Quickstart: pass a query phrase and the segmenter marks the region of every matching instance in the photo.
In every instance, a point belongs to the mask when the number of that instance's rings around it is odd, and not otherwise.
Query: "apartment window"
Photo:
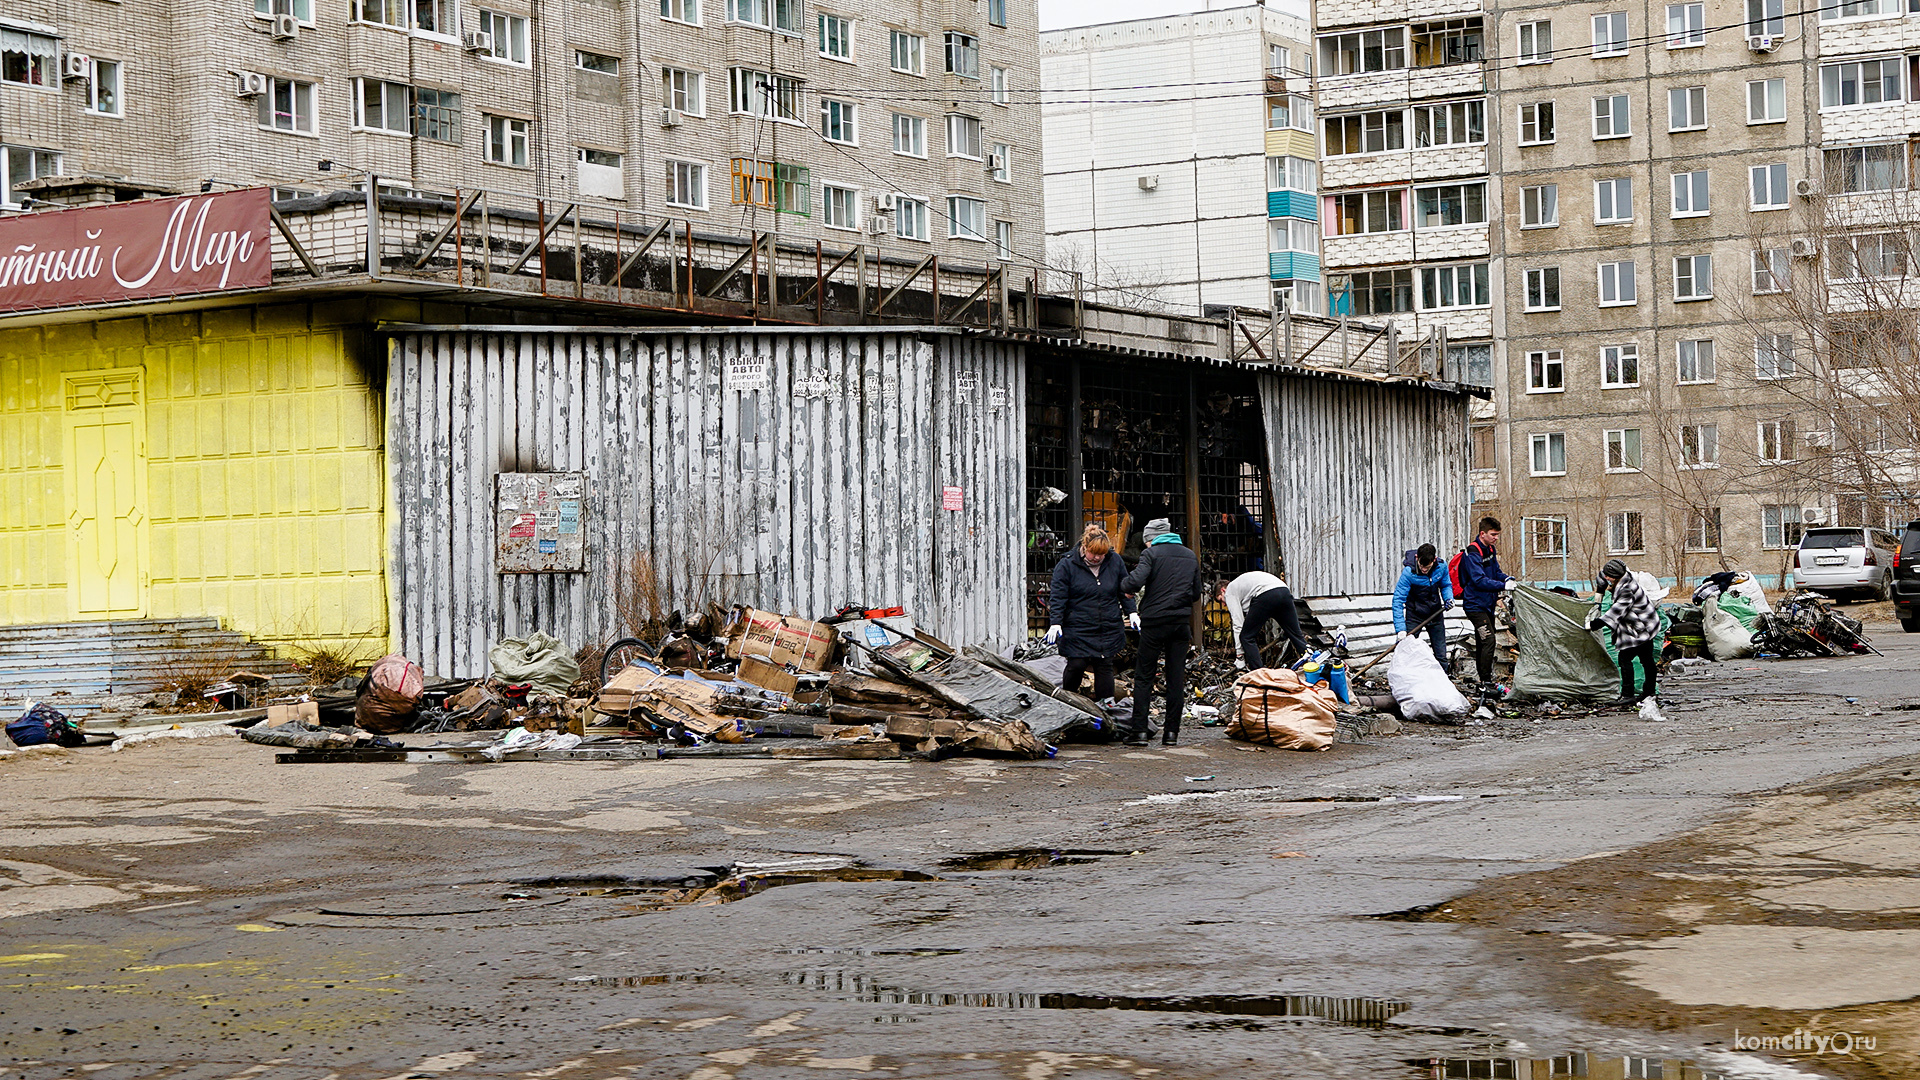
[[[770,0],[724,0],[724,10],[729,21],[749,24],[770,29],[772,20],[771,4]]]
[[[1486,142],[1484,98],[1445,104],[1416,107],[1412,110],[1414,122],[1414,146],[1419,147],[1478,144]]]
[[[1879,232],[1837,237],[1827,240],[1827,278],[1831,280],[1904,277],[1908,269],[1907,243],[1905,233]]]
[[[270,79],[268,90],[257,98],[258,124],[262,128],[306,134],[313,134],[315,130],[315,84],[282,79]]]
[[[1704,86],[1670,88],[1668,92],[1669,102],[1669,131],[1698,130],[1707,128],[1706,109],[1706,91]]]
[[[117,117],[123,115],[123,105],[121,93],[122,79],[122,66],[119,62],[95,58],[87,91],[87,111],[96,115]]]
[[[412,0],[412,18],[415,32],[447,37],[456,36],[459,26],[455,0]],[[265,0],[255,0],[257,12]]]
[[[1002,67],[989,67],[990,99],[996,105],[1010,105],[1009,78],[1009,70]]]
[[[1405,115],[1403,110],[1395,109],[1328,118],[1324,122],[1326,156],[1337,156],[1405,149]]]
[[[828,141],[850,145],[857,145],[856,105],[850,102],[821,98],[821,133]]]
[[[822,12],[816,17],[818,37],[817,48],[819,55],[834,59],[851,61],[853,57],[853,21],[847,18]]]
[[[1706,216],[1710,211],[1709,172],[1703,169],[1690,172],[1672,174],[1671,179],[1672,206],[1671,217]]]
[[[696,25],[700,24],[700,0],[660,0],[660,17],[675,21]]]
[[[1642,511],[1627,510],[1610,513],[1608,517],[1608,553],[1614,555],[1639,554],[1644,552]]]
[[[1516,62],[1520,64],[1549,63],[1552,59],[1551,21],[1545,20],[1530,22],[1523,22],[1518,25],[1518,49]]]
[[[959,196],[950,196],[947,201],[948,235],[950,239],[986,241],[986,203],[981,199]]]
[[[1788,288],[1790,266],[1788,249],[1784,248],[1755,249],[1751,254],[1752,262],[1752,292],[1757,295],[1784,292]]]
[[[925,119],[920,117],[896,113],[892,115],[893,149],[895,153],[923,158],[927,156],[925,141]]]
[[[1273,191],[1287,190],[1314,193],[1318,191],[1318,164],[1315,160],[1286,156],[1275,156],[1266,158],[1268,190]]]
[[[1285,251],[1318,253],[1320,249],[1320,228],[1318,223],[1295,218],[1270,219],[1270,251],[1280,252]]]
[[[1705,3],[1669,4],[1666,9],[1667,19],[1667,48],[1674,49],[1701,46],[1705,44]]]
[[[365,129],[410,135],[412,131],[412,89],[405,84],[371,79],[358,79],[356,126]]]
[[[491,46],[478,54],[517,65],[529,65],[529,47],[528,18],[481,9],[478,13],[478,30],[490,35]]]
[[[1629,47],[1628,32],[1628,17],[1626,12],[1616,12],[1592,16],[1592,55],[1598,57],[1626,55]]]
[[[1001,259],[1013,259],[1013,222],[999,219],[995,224],[995,236],[996,256]]]
[[[775,208],[775,162],[737,157],[731,160],[730,201],[735,205],[747,205],[769,208]]]
[[[1463,184],[1452,184],[1414,189],[1415,203],[1415,227],[1419,229],[1440,228],[1475,224],[1483,224],[1487,221],[1486,186],[1484,182]]]
[[[1528,393],[1564,393],[1564,363],[1562,350],[1533,350],[1526,353],[1528,377]]]
[[[1562,432],[1530,435],[1531,463],[1530,473],[1535,476],[1565,476],[1565,437]]]
[[[894,71],[920,76],[923,72],[923,54],[924,38],[918,35],[910,34],[900,30],[889,30],[890,69]]]
[[[293,14],[299,23],[309,26],[314,25],[314,20],[312,0],[254,0],[254,9],[257,16],[268,17],[278,14]]]
[[[1411,269],[1397,269],[1355,272],[1348,275],[1345,285],[1348,306],[1352,315],[1381,315],[1412,312],[1414,308],[1413,295],[1413,278]],[[1336,291],[1340,288],[1336,279]]]
[[[963,157],[978,160],[983,158],[981,121],[977,118],[960,114],[948,114],[946,118],[946,151],[948,157]]]
[[[1322,75],[1342,75],[1407,68],[1405,26],[1384,29],[1324,36],[1319,41]]]
[[[1496,429],[1489,426],[1479,426],[1470,429],[1469,462],[1470,469],[1479,471],[1498,468],[1497,455]]]
[[[1794,335],[1789,334],[1760,334],[1755,339],[1755,364],[1756,378],[1766,380],[1789,378],[1796,374],[1795,344]]]
[[[1552,144],[1556,139],[1553,101],[1544,101],[1524,104],[1519,107],[1520,136],[1518,141],[1523,145]]]
[[[461,95],[456,92],[426,88],[416,88],[414,92],[415,106],[415,133],[421,138],[453,144],[460,143]]]
[[[914,199],[902,194],[895,194],[895,233],[899,238],[926,241],[931,240],[930,223],[930,209],[927,201]]]
[[[409,25],[406,3],[402,0],[355,0],[351,8],[351,19],[355,21],[406,29]]]
[[[730,109],[733,113],[787,120],[798,120],[799,82],[792,78],[744,68],[734,68],[730,74]]]
[[[1788,206],[1787,166],[1784,162],[1750,167],[1751,210],[1781,209]]]
[[[1599,306],[1629,306],[1637,303],[1637,298],[1634,263],[1630,261],[1600,263],[1598,268],[1599,290]]]
[[[58,152],[17,146],[0,146],[0,159],[4,159],[4,168],[0,173],[5,182],[4,199],[0,204],[10,209],[19,209],[27,196],[20,192],[19,185],[30,180],[60,175],[61,156]]]
[[[1831,21],[1839,19],[1899,14],[1901,10],[1900,0],[1840,0],[1836,3],[1824,3],[1820,8],[1820,17],[1822,21]]]
[[[1639,386],[1638,349],[1635,343],[1604,346],[1601,348],[1602,388],[1626,388]]]
[[[1767,505],[1762,508],[1763,548],[1780,549],[1796,547],[1801,541],[1803,532],[1802,509],[1799,505]]]
[[[1861,106],[1900,101],[1903,96],[1900,59],[1886,58],[1821,65],[1821,108],[1832,108]]]
[[[1526,270],[1524,275],[1525,295],[1525,307],[1527,311],[1558,311],[1561,307],[1559,267],[1543,267]]]
[[[1596,208],[1595,219],[1597,225],[1631,221],[1633,214],[1632,179],[1627,177],[1596,181]]]
[[[1712,256],[1707,254],[1689,256],[1681,256],[1673,259],[1674,275],[1674,297],[1676,301],[1697,301],[1712,298]]]
[[[1684,542],[1687,550],[1691,552],[1713,552],[1719,550],[1721,542],[1721,510],[1717,507],[1690,511]]]
[[[577,178],[579,193],[583,196],[624,200],[625,192],[622,155],[614,152],[587,148],[577,148]]]
[[[667,67],[662,67],[663,101],[669,107],[689,116],[704,116],[703,74],[697,72]]]
[[[1292,129],[1311,133],[1313,129],[1313,118],[1314,112],[1311,99],[1305,95],[1286,95],[1267,98],[1268,130]]]
[[[803,35],[802,8],[801,0],[773,0],[774,16],[774,28],[782,33],[798,37]]]
[[[1785,0],[1746,0],[1746,32],[1746,36],[1772,36],[1777,38],[1784,35]]]
[[[1905,186],[1905,144],[1895,144],[1847,147],[1824,151],[1824,164],[1830,187],[1844,193],[1895,190]]]
[[[979,78],[978,39],[971,35],[949,30],[945,35],[945,72],[966,78]]]
[[[1488,264],[1483,262],[1448,266],[1419,268],[1421,293],[1420,302],[1422,310],[1435,310],[1486,306],[1491,303],[1489,288]]]
[[[524,168],[529,162],[529,121],[498,116],[488,116],[487,120],[487,137],[484,151],[485,161]]]
[[[1747,82],[1748,124],[1785,122],[1785,78],[1775,78]]]
[[[1718,462],[1717,424],[1696,424],[1680,426],[1680,458],[1683,466],[1694,468],[1717,466]]]
[[[822,213],[822,224],[828,228],[847,230],[857,230],[859,226],[858,190],[825,184],[823,188]]]
[[[1484,42],[1484,23],[1481,17],[1468,17],[1418,25],[1412,29],[1413,61],[1416,67],[1426,67],[1477,62],[1483,58]]]
[[[1527,519],[1529,548],[1534,556],[1554,558],[1566,556],[1567,552],[1566,535],[1567,531],[1566,520],[1560,517],[1533,517]]]
[[[775,199],[775,208],[778,212],[807,217],[812,216],[810,167],[784,163],[774,163],[773,168]]]
[[[1789,419],[1758,422],[1757,430],[1758,459],[1766,463],[1781,463],[1794,460],[1794,421]]]
[[[1695,384],[1712,383],[1715,379],[1714,356],[1714,342],[1710,339],[1689,339],[1676,342],[1676,365],[1678,382],[1682,384]]]
[[[619,75],[619,57],[612,56],[580,50],[576,50],[576,66],[579,70],[614,76]]]
[[[1335,236],[1403,231],[1405,227],[1403,212],[1405,193],[1402,189],[1389,191],[1356,192],[1328,197],[1328,218]]]
[[[988,0],[987,9],[987,20],[990,25],[1005,28],[1008,24],[1006,0]]]
[[[1610,429],[1603,432],[1605,450],[1606,470],[1610,472],[1636,472],[1642,469],[1641,440],[1641,429]]]
[[[995,182],[1007,183],[1011,181],[1011,144],[996,143],[992,145],[989,157],[989,174]]]
[[[706,165],[692,162],[668,160],[666,164],[666,201],[668,205],[683,208],[705,210],[707,205]]]
[[[1620,94],[1593,98],[1594,136],[1595,140],[1624,137],[1630,134],[1630,95]]]
[[[1557,204],[1557,184],[1522,187],[1522,228],[1554,227],[1558,225]]]

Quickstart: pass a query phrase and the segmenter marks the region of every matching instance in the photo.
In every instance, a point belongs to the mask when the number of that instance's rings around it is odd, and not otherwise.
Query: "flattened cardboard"
[[[265,726],[272,727],[292,721],[298,721],[309,726],[319,726],[319,706],[317,702],[308,701],[296,703],[268,705]]]
[[[833,627],[828,624],[748,608],[742,617],[742,632],[729,641],[729,655],[738,659],[757,657],[779,666],[791,666],[807,671],[824,671],[831,661],[835,639]]]

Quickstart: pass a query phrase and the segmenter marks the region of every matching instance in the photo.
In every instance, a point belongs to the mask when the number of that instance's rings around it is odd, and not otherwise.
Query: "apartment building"
[[[0,139],[7,211],[60,201],[81,183],[31,184],[42,177],[90,178],[119,195],[265,182],[295,194],[373,174],[399,188],[440,192],[472,188],[647,217],[689,218],[697,228],[877,245],[888,254],[981,262],[1042,254],[1036,13],[1032,0],[902,6],[863,0],[804,5],[798,0],[338,0],[223,0],[210,6],[143,0],[112,4],[21,0],[0,16]]]
[[[1323,313],[1317,197],[1318,169],[1310,90],[1311,38],[1304,20],[1255,5],[1171,17],[1142,19],[1046,32],[1041,37],[1041,70],[1049,94],[1043,108],[1049,261],[1080,272],[1091,295],[1115,304],[1155,303],[1195,314],[1214,304]]]

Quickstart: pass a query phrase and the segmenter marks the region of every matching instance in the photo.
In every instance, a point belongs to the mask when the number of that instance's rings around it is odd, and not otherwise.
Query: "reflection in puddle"
[[[680,972],[632,976],[583,976],[573,977],[569,981],[582,985],[601,987],[631,987],[673,984],[705,983],[709,977],[703,973]]]
[[[947,859],[940,864],[943,869],[954,871],[987,871],[1040,869],[1054,866],[1092,863],[1101,856],[1124,855],[1128,852],[1115,850],[1023,848],[970,854]]]
[[[957,955],[966,950],[959,948],[910,948],[888,949],[853,949],[822,947],[802,947],[780,950],[785,955],[849,955],[866,957],[881,956],[925,957]]]
[[[1501,1058],[1433,1058],[1425,1062],[1430,1080],[1555,1080],[1562,1077],[1595,1080],[1723,1080],[1723,1073],[1703,1069],[1691,1062],[1681,1060],[1637,1057],[1604,1057],[1583,1053],[1574,1053],[1545,1059]]]

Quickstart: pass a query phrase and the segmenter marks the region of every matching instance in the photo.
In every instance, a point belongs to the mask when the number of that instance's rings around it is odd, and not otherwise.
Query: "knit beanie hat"
[[[1619,579],[1624,577],[1628,571],[1625,563],[1619,559],[1611,559],[1603,566],[1602,577],[1610,579]]]
[[[1159,518],[1149,521],[1144,528],[1144,539],[1146,544],[1150,545],[1160,536],[1172,531],[1169,518]]]

